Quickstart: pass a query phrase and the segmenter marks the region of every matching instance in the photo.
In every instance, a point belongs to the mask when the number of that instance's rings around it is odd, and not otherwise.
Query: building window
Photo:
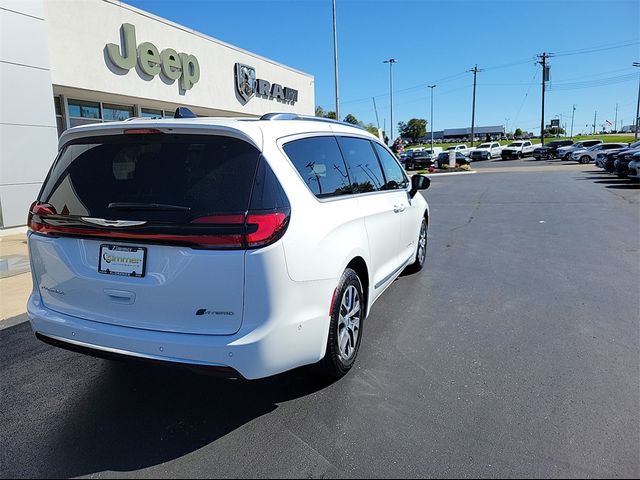
[[[101,119],[100,110],[100,104],[97,102],[92,102],[80,100],[76,100],[68,99],[68,106],[69,116],[78,118]]]
[[[54,99],[55,114],[56,118],[57,130],[59,137],[65,129],[65,126],[63,116],[62,104],[60,96],[55,96]]]
[[[134,110],[132,106],[128,106],[109,104],[102,104],[103,120],[106,121],[121,121],[134,116]]]
[[[141,116],[147,118],[164,118],[166,113],[162,110],[153,109],[147,108],[142,108],[141,111]]]

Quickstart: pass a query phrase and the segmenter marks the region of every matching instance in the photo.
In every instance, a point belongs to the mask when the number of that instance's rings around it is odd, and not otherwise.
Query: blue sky
[[[562,115],[562,122],[570,126],[572,105],[576,105],[574,132],[586,131],[597,110],[597,126],[607,120],[614,122],[616,102],[618,106],[618,123],[632,124],[635,114],[640,68],[631,67],[632,62],[640,60],[640,4],[637,0],[433,1],[337,0],[338,44],[341,116],[351,113],[364,122],[376,123],[372,97],[376,97],[380,126],[390,124],[389,87],[389,66],[381,62],[392,57],[400,62],[393,67],[394,87],[394,123],[412,118],[429,118],[429,93],[426,85],[434,83],[434,130],[471,126],[472,74],[467,71],[476,64],[483,70],[477,77],[476,125],[509,125],[538,133],[540,124],[540,68],[535,62],[535,55],[544,51],[557,53],[551,60],[551,80],[546,98],[546,120]],[[124,0],[132,5],[250,51],[314,75],[316,104],[328,110],[334,110],[334,92],[331,0],[245,1],[213,0]]]

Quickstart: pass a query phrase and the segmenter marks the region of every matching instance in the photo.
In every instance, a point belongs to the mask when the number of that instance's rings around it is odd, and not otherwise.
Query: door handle
[[[121,290],[108,289],[104,289],[104,292],[109,298],[112,302],[122,304],[134,304],[136,296],[134,292],[127,291]]]

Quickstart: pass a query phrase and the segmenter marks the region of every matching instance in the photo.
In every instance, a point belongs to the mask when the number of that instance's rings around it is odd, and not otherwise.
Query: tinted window
[[[313,137],[289,142],[283,146],[285,152],[292,162],[297,170],[312,192],[319,198],[351,193],[349,178],[342,156],[335,137]]]
[[[374,142],[374,146],[384,170],[386,178],[386,182],[382,189],[388,190],[391,189],[401,189],[406,188],[408,182],[401,168],[391,153],[390,153],[382,146]]]
[[[258,150],[245,142],[235,139],[210,135],[124,135],[83,139],[65,148],[47,180],[40,199],[53,205],[59,214],[87,216],[109,219],[143,219],[151,221],[188,222],[197,217],[221,213],[242,213],[247,210],[259,155]],[[164,210],[137,208],[117,208],[111,203],[146,204],[161,204],[186,207],[180,210]]]
[[[381,167],[370,141],[365,139],[346,137],[337,137],[346,163],[348,167],[349,176],[351,180],[353,193],[363,193],[377,191],[383,188],[385,182]]]
[[[74,117],[78,117],[99,119],[101,117],[100,112],[100,107],[99,103],[95,102],[91,102],[79,100],[68,99],[68,108],[69,116]]]

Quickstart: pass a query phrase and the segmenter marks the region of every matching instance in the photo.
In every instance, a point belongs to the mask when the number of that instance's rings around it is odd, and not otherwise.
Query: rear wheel
[[[366,307],[365,305],[362,284],[360,279],[354,270],[347,268],[341,278],[335,293],[331,313],[331,320],[325,356],[320,365],[322,373],[335,377],[340,377],[346,374],[353,366],[359,350],[362,334],[362,321],[364,320]]]
[[[591,158],[587,155],[584,155],[579,159],[579,163],[583,164],[587,164],[590,162]]]

